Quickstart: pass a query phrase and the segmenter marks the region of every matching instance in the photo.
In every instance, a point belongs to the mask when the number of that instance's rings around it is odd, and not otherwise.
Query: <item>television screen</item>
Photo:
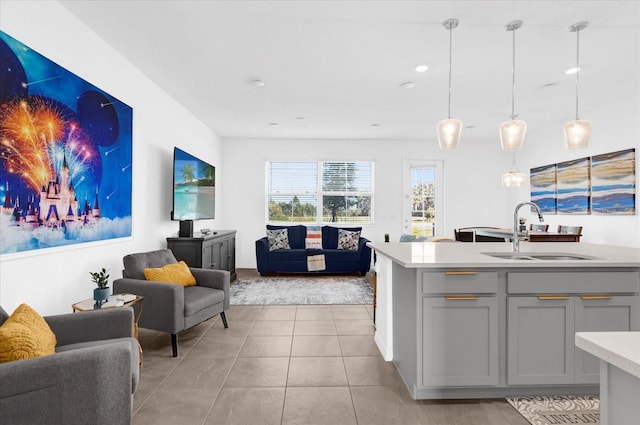
[[[215,218],[215,167],[176,147],[174,151],[173,172],[173,220],[187,220],[210,219]]]

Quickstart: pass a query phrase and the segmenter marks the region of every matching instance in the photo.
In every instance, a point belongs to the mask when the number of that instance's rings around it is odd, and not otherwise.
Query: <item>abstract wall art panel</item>
[[[557,206],[558,214],[589,214],[590,202],[590,158],[583,158],[564,162],[557,164]]]
[[[132,202],[132,108],[21,43],[0,30],[0,201],[2,205],[0,216],[0,254],[15,253],[131,236]]]
[[[541,210],[544,214],[556,214],[557,210],[556,193],[557,184],[556,179],[556,164],[544,166],[530,169],[530,180],[531,202],[535,203]]]
[[[635,215],[636,176],[635,171],[635,149],[624,150],[592,157],[592,213],[598,214]]]

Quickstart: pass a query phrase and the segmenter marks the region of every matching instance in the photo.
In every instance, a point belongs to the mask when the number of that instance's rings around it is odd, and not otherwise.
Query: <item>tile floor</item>
[[[171,358],[170,335],[140,329],[140,341],[144,351],[144,361],[139,388],[134,397],[133,425],[192,425],[257,424],[261,425],[348,424],[366,425],[447,424],[527,425],[526,421],[503,400],[413,401],[392,364],[383,360],[373,341],[372,306],[300,306],[232,306],[227,312],[229,328],[225,330],[217,317],[179,334],[179,358]]]

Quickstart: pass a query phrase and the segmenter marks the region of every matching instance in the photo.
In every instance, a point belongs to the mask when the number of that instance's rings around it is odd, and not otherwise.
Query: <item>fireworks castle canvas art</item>
[[[0,255],[131,236],[132,200],[132,108],[41,55],[0,30],[0,201],[2,208],[0,215]]]

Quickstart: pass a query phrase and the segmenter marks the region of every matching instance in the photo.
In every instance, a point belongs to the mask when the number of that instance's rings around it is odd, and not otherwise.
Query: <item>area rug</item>
[[[231,285],[230,292],[230,305],[315,305],[338,304],[373,304],[373,292],[371,286],[364,277],[344,276],[315,276],[313,277],[259,277],[241,280]]]
[[[587,395],[573,395],[569,396],[542,396],[520,397],[509,397],[505,399],[526,419],[533,425],[581,424],[600,424],[599,400],[599,396]]]

